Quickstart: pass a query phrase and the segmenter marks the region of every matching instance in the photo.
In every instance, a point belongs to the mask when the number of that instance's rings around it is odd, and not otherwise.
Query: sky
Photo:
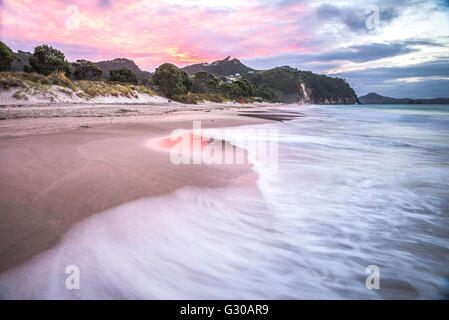
[[[327,1],[281,0],[92,0],[0,0],[0,39],[14,50],[32,51],[39,44],[49,44],[63,51],[70,62],[81,58],[93,61],[107,60],[119,57],[133,59],[142,69],[151,71],[164,62],[170,62],[180,66],[202,62],[211,62],[230,56],[237,58],[250,67],[261,70],[285,65],[347,79],[359,96],[373,91],[386,96],[416,98],[449,97],[449,0],[365,0],[353,1],[339,0]]]

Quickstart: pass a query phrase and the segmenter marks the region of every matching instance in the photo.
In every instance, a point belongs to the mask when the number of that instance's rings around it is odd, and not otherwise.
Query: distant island
[[[449,104],[449,98],[442,98],[424,99],[420,99],[402,98],[400,99],[382,96],[376,93],[370,93],[359,98],[360,103],[365,104]]]

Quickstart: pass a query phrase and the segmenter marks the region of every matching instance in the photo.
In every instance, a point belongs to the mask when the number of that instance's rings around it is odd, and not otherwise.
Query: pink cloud
[[[168,5],[160,1],[141,2],[128,0],[118,1],[97,1],[81,0],[77,1],[51,0],[3,0],[0,24],[0,38],[17,50],[43,43],[53,44],[63,50],[69,59],[87,58],[93,60],[110,59],[116,57],[124,57],[134,59],[142,68],[151,69],[164,62],[171,62],[181,65],[218,59],[228,55],[243,58],[281,54],[287,52],[301,52],[311,49],[304,45],[311,36],[301,29],[301,18],[308,13],[305,5],[297,5],[288,7],[266,6],[214,8],[201,6]],[[79,28],[76,28],[78,20],[72,9],[66,9],[71,5],[76,5],[79,10]]]

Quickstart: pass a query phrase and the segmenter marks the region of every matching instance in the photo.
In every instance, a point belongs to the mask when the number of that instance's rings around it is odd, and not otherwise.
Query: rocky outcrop
[[[300,83],[299,92],[300,90],[298,104],[319,104],[323,105],[332,104],[360,104],[358,97],[354,94],[350,93],[347,95],[331,95],[326,96],[322,95],[318,92],[315,92],[311,89],[306,87],[305,83]]]

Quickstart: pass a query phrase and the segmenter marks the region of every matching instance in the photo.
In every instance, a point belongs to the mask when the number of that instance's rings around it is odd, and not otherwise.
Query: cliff
[[[307,71],[302,71],[286,66],[263,71],[259,71],[252,73],[244,74],[244,77],[256,84],[258,86],[266,86],[273,90],[281,102],[288,103],[321,104],[354,104],[359,103],[358,99],[354,91],[344,79],[337,78],[320,75]]]

